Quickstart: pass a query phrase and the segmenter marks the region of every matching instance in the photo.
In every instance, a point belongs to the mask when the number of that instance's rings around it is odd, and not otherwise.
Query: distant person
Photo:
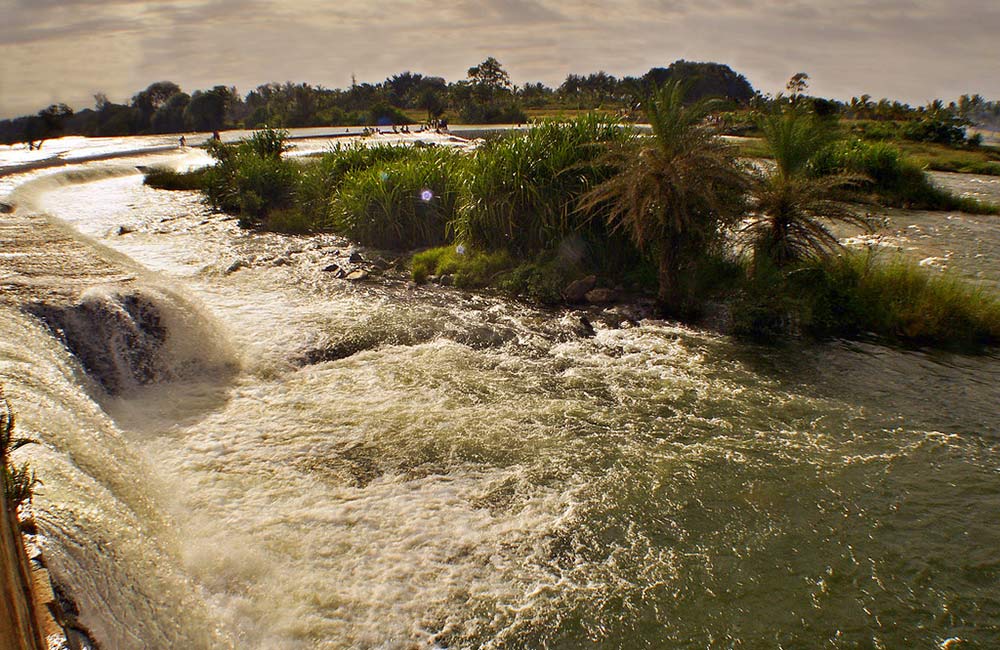
[[[217,131],[213,131],[211,139],[215,141],[221,141],[221,137],[219,131],[215,130]]]
[[[181,135],[179,139],[179,146],[182,148],[186,146],[186,140],[185,136]]]

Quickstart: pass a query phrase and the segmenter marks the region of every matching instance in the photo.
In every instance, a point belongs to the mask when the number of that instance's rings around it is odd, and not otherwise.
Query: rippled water
[[[136,387],[110,398],[35,319],[0,306],[0,376],[25,427],[45,444],[22,449],[46,482],[35,501],[51,567],[82,605],[81,617],[109,647],[382,648],[939,647],[958,637],[969,647],[993,647],[1000,636],[1000,523],[1000,359],[900,350],[854,343],[758,348],[709,333],[649,320],[628,329],[599,328],[594,339],[578,339],[560,325],[561,314],[443,288],[408,289],[400,276],[354,285],[321,270],[352,249],[334,236],[291,238],[245,232],[204,208],[195,195],[146,189],[124,161],[121,173],[83,184],[44,180],[21,186],[19,199],[82,232],[97,255],[129,268],[168,319],[178,347],[210,361],[202,373]],[[955,271],[1000,287],[1000,233],[993,218],[894,211],[884,240],[920,258],[939,257]],[[357,354],[307,365],[310,352],[348,347]]]

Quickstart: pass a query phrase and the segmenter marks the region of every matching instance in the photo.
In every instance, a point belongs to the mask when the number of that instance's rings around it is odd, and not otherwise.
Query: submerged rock
[[[228,275],[233,273],[247,266],[246,262],[241,259],[237,259],[228,265],[224,271],[224,274]]]
[[[589,318],[584,314],[576,312],[566,315],[560,320],[560,324],[565,328],[568,333],[575,337],[584,338],[592,338],[597,334]]]

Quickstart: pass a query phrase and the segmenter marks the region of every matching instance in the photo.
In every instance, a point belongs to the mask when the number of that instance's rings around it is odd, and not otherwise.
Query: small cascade
[[[177,297],[163,291],[146,288],[145,289],[91,290],[74,304],[33,303],[25,307],[26,311],[40,319],[78,360],[88,375],[99,383],[109,395],[119,395],[143,386],[206,374],[232,365],[221,338],[207,319],[198,316],[193,307]]]

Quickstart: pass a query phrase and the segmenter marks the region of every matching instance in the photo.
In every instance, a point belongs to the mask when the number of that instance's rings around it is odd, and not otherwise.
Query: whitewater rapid
[[[22,214],[41,215],[68,237],[33,284],[0,265],[7,299],[0,302],[0,378],[26,432],[41,442],[18,451],[44,479],[34,505],[51,572],[81,608],[80,618],[107,648],[350,648],[937,647],[955,637],[981,648],[1000,638],[999,545],[1000,359],[900,350],[856,342],[772,348],[742,344],[719,335],[652,320],[620,329],[595,318],[596,337],[582,339],[564,325],[564,314],[441,287],[412,289],[400,273],[356,284],[324,272],[331,262],[345,264],[356,247],[334,236],[291,237],[241,231],[233,220],[211,213],[194,193],[167,193],[142,186],[136,164],[198,165],[200,151],[101,162],[1,179]],[[945,258],[955,271],[996,287],[1000,231],[978,216],[897,212],[882,241],[918,256]],[[121,357],[114,391],[100,366],[84,365],[86,345]],[[134,373],[127,359],[136,339],[149,346],[150,373]],[[46,322],[23,303],[60,306]],[[11,260],[38,248],[4,251]]]

